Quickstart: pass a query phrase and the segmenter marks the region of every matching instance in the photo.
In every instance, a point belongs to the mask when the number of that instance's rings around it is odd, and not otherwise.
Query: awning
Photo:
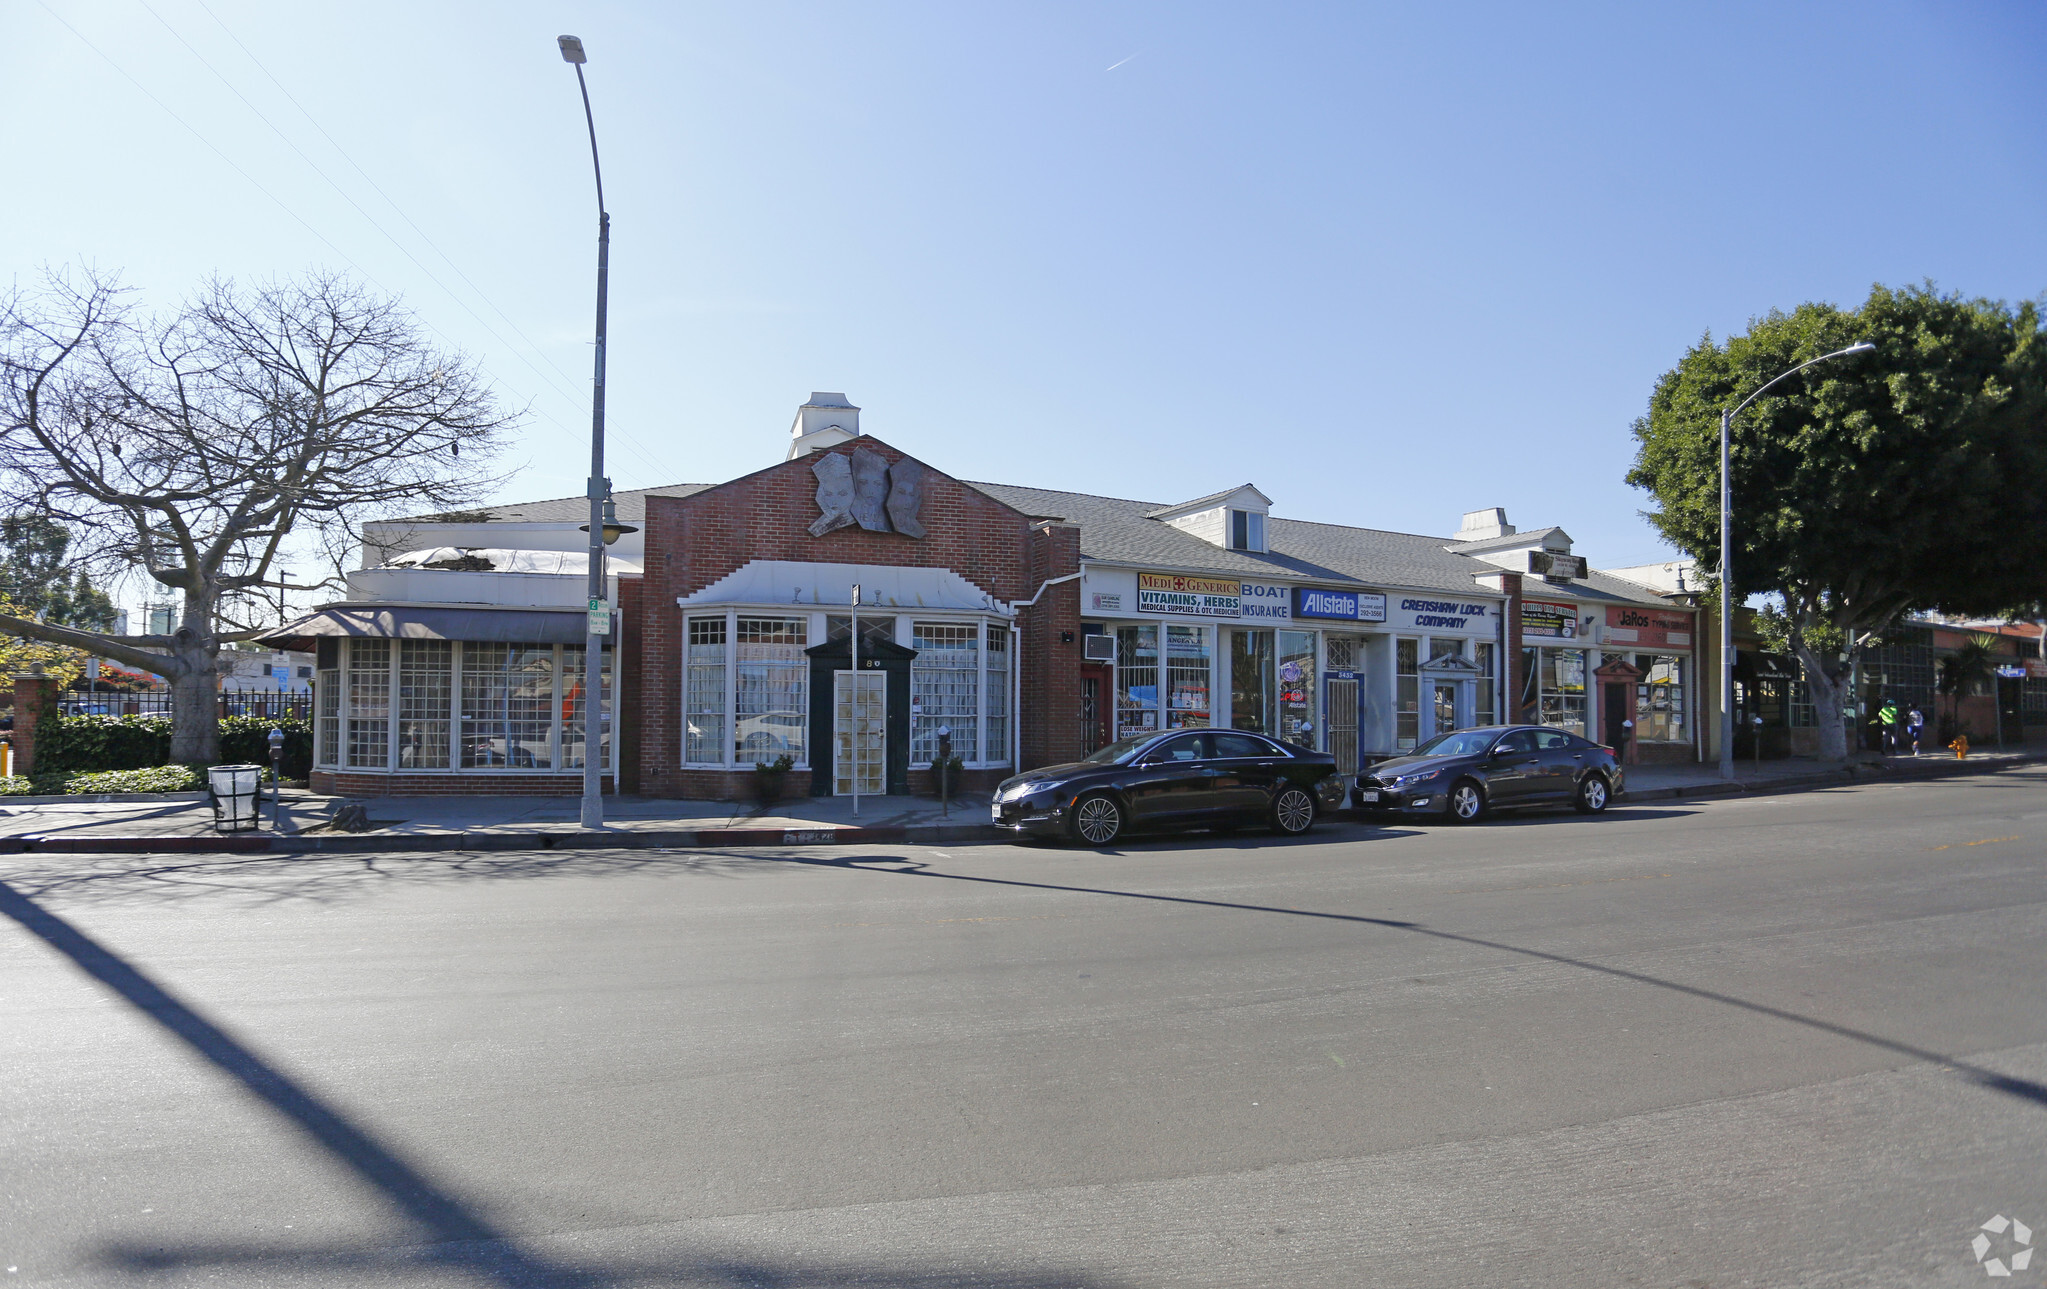
[[[255,638],[260,642],[286,649],[312,652],[320,638],[420,639],[501,643],[580,644],[587,640],[587,617],[583,612],[477,607],[332,605]]]

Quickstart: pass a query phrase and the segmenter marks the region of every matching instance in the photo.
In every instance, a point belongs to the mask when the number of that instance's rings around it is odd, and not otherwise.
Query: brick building
[[[961,761],[965,787],[987,787],[1020,769],[1069,760],[1133,732],[1214,724],[1260,730],[1332,752],[1349,769],[1449,729],[1520,718],[1524,555],[1433,537],[1282,519],[1251,484],[1174,505],[960,480],[860,430],[858,409],[837,394],[815,394],[796,413],[782,462],[731,481],[618,493],[624,534],[606,555],[611,615],[603,753],[607,791],[729,800],[751,795],[757,766],[788,757],[787,794],[928,792],[941,743]],[[318,654],[314,787],[351,795],[490,792],[575,795],[582,781],[587,500],[572,498],[372,524],[347,597],[268,637]],[[1592,610],[1583,642],[1596,646],[1607,613],[1669,611],[1655,590],[1583,570],[1546,579]],[[1588,702],[1540,707],[1541,718],[1596,730]]]

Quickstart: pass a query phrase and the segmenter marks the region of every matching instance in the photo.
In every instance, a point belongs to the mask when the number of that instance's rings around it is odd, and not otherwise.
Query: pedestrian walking
[[[1894,753],[1897,749],[1901,723],[1901,714],[1895,699],[1887,697],[1882,700],[1878,715],[1878,722],[1881,728],[1883,752],[1887,755]]]
[[[1913,756],[1918,757],[1926,723],[1923,713],[1914,702],[1910,707],[1905,720],[1906,730],[1911,746]]]

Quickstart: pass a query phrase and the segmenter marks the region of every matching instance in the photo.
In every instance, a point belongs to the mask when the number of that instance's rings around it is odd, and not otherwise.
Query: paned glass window
[[[1685,678],[1686,659],[1682,656],[1642,654],[1634,657],[1634,665],[1644,673],[1638,682],[1634,736],[1637,741],[1684,741],[1687,737],[1685,710]],[[1792,720],[1797,721],[1797,694],[1794,690]]]
[[[800,763],[806,759],[808,657],[806,653],[808,618],[740,616],[737,620],[734,653],[736,699],[734,756],[739,765],[770,763],[783,754]]]
[[[1482,727],[1495,724],[1495,699],[1497,679],[1497,644],[1481,642],[1476,644],[1474,660],[1480,672],[1475,688],[1474,714],[1475,724]]]
[[[1010,654],[1010,635],[1007,628],[991,622],[986,629],[985,669],[986,683],[985,692],[986,724],[983,760],[993,763],[1009,762]]]
[[[347,715],[346,721],[347,763],[350,767],[386,769],[389,762],[390,641],[381,639],[356,639],[349,641]]]
[[[1165,627],[1167,640],[1166,676],[1168,700],[1165,715],[1169,728],[1201,728],[1211,724],[1210,703],[1211,654],[1209,627],[1169,625]]]
[[[583,770],[587,712],[583,701],[587,686],[584,645],[561,646],[561,702],[560,767],[565,770]],[[601,703],[600,711],[600,766],[611,765],[613,734],[613,681],[611,652],[599,651]]]
[[[452,709],[453,644],[447,640],[399,640],[398,717],[398,764],[401,769],[446,769],[449,765]]]
[[[725,763],[727,635],[727,621],[723,616],[689,618],[687,626],[685,723],[686,731],[685,760],[692,763]]]
[[[1333,671],[1350,671],[1356,669],[1356,642],[1354,638],[1343,636],[1329,636],[1325,643],[1325,655],[1328,668]]]
[[[1273,733],[1273,694],[1275,675],[1273,634],[1270,630],[1236,629],[1231,632],[1231,728]]]
[[[1308,748],[1317,748],[1317,701],[1316,635],[1313,631],[1277,631],[1279,736],[1284,740]]]
[[[555,729],[555,652],[553,646],[532,644],[472,643],[464,645],[461,673],[462,703],[462,766],[466,768],[552,769],[555,763],[553,740]]]
[[[341,673],[338,669],[326,669],[319,672],[318,699],[319,736],[317,762],[325,767],[339,764],[340,749]]]
[[[1160,673],[1159,628],[1156,624],[1117,626],[1117,732],[1119,737],[1160,730]]]
[[[1416,746],[1419,732],[1420,681],[1419,670],[1421,643],[1415,639],[1397,639],[1395,647],[1396,679],[1395,710],[1395,750],[1406,750]]]
[[[913,763],[930,763],[937,757],[939,727],[950,727],[953,756],[972,759],[978,746],[979,669],[979,624],[913,622],[912,645],[918,652],[911,666],[913,708],[910,757]]]
[[[1586,707],[1585,674],[1585,654],[1583,650],[1544,647],[1538,650],[1538,723],[1585,736]]]

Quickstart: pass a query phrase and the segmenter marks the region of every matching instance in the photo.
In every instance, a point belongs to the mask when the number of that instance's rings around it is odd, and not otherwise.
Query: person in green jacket
[[[1878,715],[1878,722],[1881,728],[1883,744],[1883,750],[1886,755],[1893,753],[1897,750],[1897,741],[1901,726],[1901,714],[1895,699],[1886,697],[1882,702]]]

